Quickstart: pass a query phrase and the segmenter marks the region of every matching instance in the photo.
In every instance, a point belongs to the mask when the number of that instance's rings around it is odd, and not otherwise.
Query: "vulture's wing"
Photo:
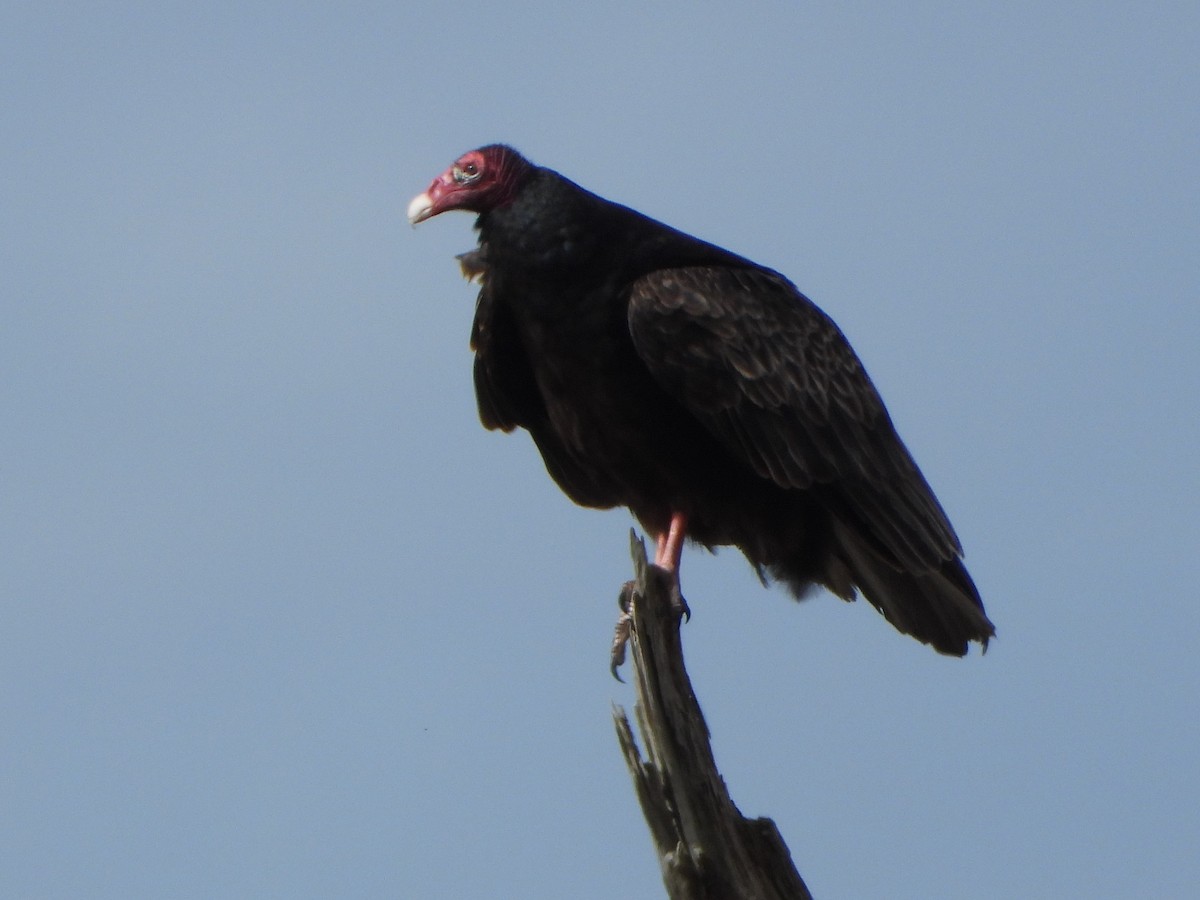
[[[603,475],[591,469],[564,448],[553,430],[531,365],[510,306],[502,294],[503,287],[489,277],[485,251],[481,249],[460,255],[459,259],[466,277],[481,282],[471,334],[471,347],[475,354],[473,375],[479,415],[484,427],[508,432],[518,427],[526,427],[538,447],[548,472],[567,495],[580,505],[607,508],[613,503]]]
[[[510,309],[497,295],[498,290],[493,280],[489,279],[484,250],[474,250],[458,256],[464,275],[470,280],[478,280],[481,285],[471,332],[470,345],[475,354],[473,375],[479,414],[482,424],[489,429],[499,429],[508,432],[519,426],[525,426],[545,415],[544,407]]]
[[[916,573],[936,570],[962,553],[957,538],[941,507],[895,431],[883,403],[855,354],[835,324],[782,276],[764,269],[698,266],[657,271],[637,279],[630,288],[629,328],[638,353],[661,386],[705,425],[731,451],[780,487],[816,490],[844,525],[851,527],[900,568]]]

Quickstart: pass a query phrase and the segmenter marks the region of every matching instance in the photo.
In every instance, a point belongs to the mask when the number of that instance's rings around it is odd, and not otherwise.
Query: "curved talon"
[[[624,583],[619,591],[617,603],[620,611],[615,627],[610,652],[610,671],[613,677],[620,682],[625,683],[618,672],[619,667],[626,661],[626,647],[631,633],[633,621],[632,616],[632,609],[634,601],[636,584],[632,580]]]
[[[658,570],[659,577],[669,581],[668,591],[669,599],[672,611],[686,622],[690,621],[691,615],[690,608],[681,592],[678,570],[672,570],[656,563],[653,567]]]
[[[622,683],[625,683],[618,672],[619,667],[625,662],[626,654],[626,648],[631,632],[633,620],[630,612],[624,610],[618,618],[614,631],[610,653],[610,672],[615,679]],[[628,595],[632,600],[632,591]]]
[[[631,610],[636,583],[631,580],[624,583],[619,592],[617,601],[618,607],[622,612],[628,614]]]
[[[671,592],[671,600],[673,609],[682,619],[685,623],[690,622],[691,614],[690,608],[681,593],[679,587],[677,580],[673,586]]]

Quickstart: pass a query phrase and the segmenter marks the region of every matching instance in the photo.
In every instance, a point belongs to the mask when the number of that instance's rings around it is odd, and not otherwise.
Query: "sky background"
[[[410,230],[404,207],[463,150],[503,140],[597,192],[783,271],[838,321],[860,354],[958,531],[999,636],[985,657],[950,660],[895,632],[869,607],[820,595],[800,605],[760,587],[739,553],[685,555],[686,655],[723,774],[742,811],[775,819],[814,895],[829,898],[1178,898],[1200,896],[1200,193],[1200,5],[1072,3],[415,3],[6,4],[0,16],[0,890],[3,898],[663,897],[657,863],[612,731],[611,706],[633,698],[606,670],[618,586],[629,576],[627,513],[576,509],[551,484],[527,436],[486,433],[476,419],[467,342],[476,290],[460,279],[453,255],[474,245],[469,215],[448,215]]]

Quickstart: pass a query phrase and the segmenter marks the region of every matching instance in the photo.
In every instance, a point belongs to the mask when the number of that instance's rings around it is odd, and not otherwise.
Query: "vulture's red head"
[[[413,199],[408,207],[407,214],[410,222],[414,225],[448,210],[461,210],[478,213],[484,213],[511,202],[515,197],[520,185],[533,166],[511,147],[495,144],[468,152],[455,161],[453,165],[431,183],[427,190]]]

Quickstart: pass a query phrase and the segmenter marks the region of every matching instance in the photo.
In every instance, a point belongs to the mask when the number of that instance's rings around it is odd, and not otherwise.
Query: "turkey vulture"
[[[760,574],[784,581],[798,599],[817,584],[850,601],[860,592],[893,626],[946,654],[962,656],[973,639],[985,647],[994,630],[961,557],[960,540],[903,443],[863,366],[835,323],[781,274],[602,198],[503,145],[489,145],[463,155],[408,206],[413,225],[449,210],[476,212],[479,247],[460,257],[464,273],[482,281],[471,336],[479,416],[487,429],[528,430],[551,476],[574,502],[590,508],[626,507],[658,541],[656,563],[677,573],[684,537],[708,547],[735,545]]]

